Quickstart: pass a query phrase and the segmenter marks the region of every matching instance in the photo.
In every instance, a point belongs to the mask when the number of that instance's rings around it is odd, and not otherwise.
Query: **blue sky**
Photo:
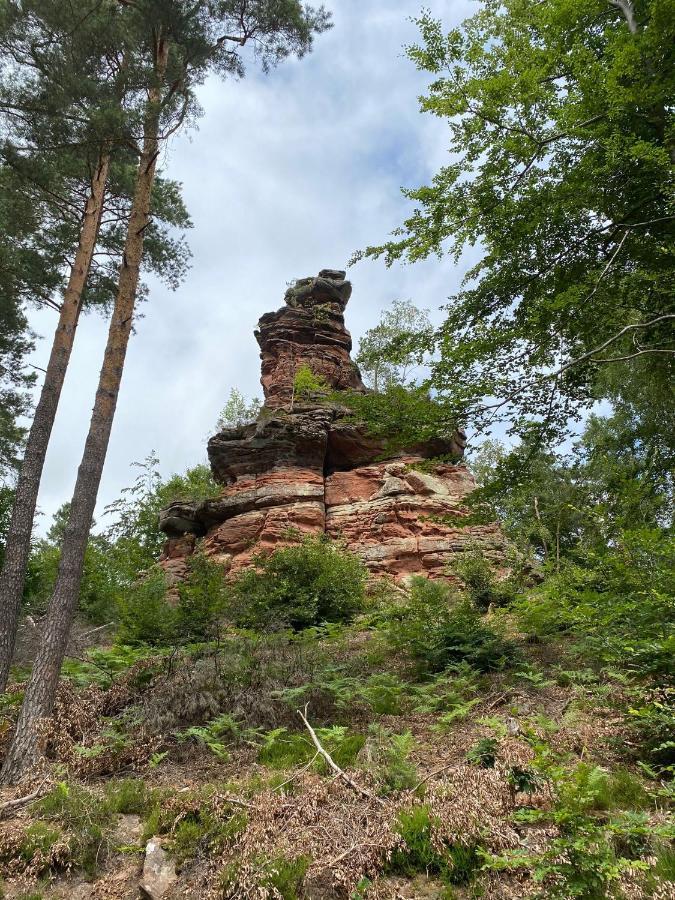
[[[260,394],[258,348],[252,333],[260,314],[280,307],[287,282],[327,267],[344,268],[353,250],[384,240],[410,209],[399,188],[425,183],[448,159],[445,123],[419,112],[417,99],[428,82],[403,55],[403,45],[416,41],[417,29],[409,19],[420,12],[421,0],[325,0],[334,15],[334,29],[317,39],[314,52],[302,61],[289,61],[266,77],[251,66],[243,82],[209,80],[199,92],[204,114],[195,131],[176,137],[161,161],[166,174],[181,181],[194,226],[188,237],[193,254],[192,268],[176,293],[153,281],[130,350],[99,498],[98,513],[135,477],[130,464],[155,450],[166,476],[205,459],[205,445],[232,386],[249,396]],[[40,499],[42,531],[57,508],[70,497],[88,425],[107,329],[105,321],[89,316],[82,321],[48,457]],[[345,316],[355,344],[393,300],[409,298],[440,320],[439,309],[475,260],[475,250],[456,266],[449,259],[387,269],[381,261],[362,261],[348,272],[355,289]],[[425,3],[449,28],[472,13],[477,4],[461,0]],[[35,314],[31,324],[41,336],[32,362],[44,365],[54,324],[50,313]]]

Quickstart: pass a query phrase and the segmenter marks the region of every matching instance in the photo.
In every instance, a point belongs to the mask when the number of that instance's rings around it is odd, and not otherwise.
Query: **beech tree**
[[[675,132],[673,121],[675,19],[671,0],[546,0],[484,0],[478,13],[447,33],[429,14],[420,17],[421,44],[408,48],[408,57],[433,80],[421,109],[448,122],[452,161],[437,172],[430,185],[404,192],[416,207],[391,240],[356,255],[414,262],[436,253],[457,259],[466,246],[478,245],[482,255],[447,308],[447,320],[434,339],[440,355],[431,384],[455,410],[457,418],[485,431],[501,418],[527,430],[533,416],[549,439],[566,431],[570,420],[603,396],[602,370],[614,366],[629,372],[639,362],[647,373],[642,390],[670,393],[675,355],[673,339],[675,271],[672,252],[675,223],[672,201],[672,167],[675,162]]]
[[[134,148],[128,145],[135,118],[136,73],[130,61],[118,3],[91,3],[86,11],[62,0],[36,0],[3,5],[0,21],[0,50],[6,63],[0,87],[0,114],[4,132],[0,155],[6,175],[4,197],[13,213],[13,227],[0,243],[0,251],[8,264],[3,274],[19,315],[24,304],[40,304],[54,309],[58,315],[52,349],[18,477],[0,584],[0,689],[4,689],[11,662],[41,474],[81,311],[87,306],[107,309],[112,305],[116,268],[123,249],[122,224],[129,210]],[[186,264],[186,249],[169,229],[190,225],[176,185],[160,181],[155,192],[156,217],[148,236],[147,265],[173,286]]]
[[[376,392],[395,384],[405,384],[415,369],[425,363],[426,351],[433,334],[428,310],[419,310],[410,300],[393,302],[390,309],[385,310],[378,325],[368,330],[360,340],[356,361],[366,382]]]
[[[217,2],[185,2],[181,0],[122,0],[127,32],[135,37],[139,72],[144,73],[147,96],[143,118],[140,153],[115,302],[94,407],[62,545],[59,571],[48,610],[44,637],[29,680],[14,736],[0,776],[5,783],[15,781],[40,755],[40,721],[51,713],[68,636],[76,607],[85,551],[110,435],[136,303],[145,232],[151,219],[151,199],[160,147],[196,110],[194,88],[210,73],[244,75],[241,47],[251,44],[265,71],[292,53],[302,57],[311,47],[314,35],[329,27],[329,17],[323,8],[304,7],[298,0],[221,0]]]
[[[256,397],[249,400],[236,388],[232,388],[230,392],[226,403],[219,416],[216,426],[217,430],[238,427],[249,424],[256,421],[260,413],[262,406],[260,399]]]

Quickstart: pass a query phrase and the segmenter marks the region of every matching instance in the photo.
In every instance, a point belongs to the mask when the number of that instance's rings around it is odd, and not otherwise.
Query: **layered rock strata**
[[[308,365],[315,375],[321,377],[335,390],[365,390],[357,367],[350,357],[352,346],[351,337],[344,324],[344,311],[352,292],[352,288],[343,271],[323,269],[317,277],[300,279],[285,291],[285,305],[280,310],[263,315],[259,321],[255,336],[261,349],[261,380],[267,409],[282,407],[292,402],[293,384],[298,367],[303,364]]]
[[[160,526],[168,537],[162,563],[171,576],[181,578],[187,558],[197,546],[233,572],[251,563],[253,555],[287,544],[301,534],[327,533],[361,556],[372,573],[402,579],[416,573],[443,578],[452,559],[477,541],[497,562],[503,555],[505,543],[497,525],[467,526],[463,500],[474,487],[472,476],[461,462],[465,441],[461,432],[385,459],[385,444],[349,418],[349,409],[325,398],[299,402],[292,391],[296,371],[304,364],[336,390],[365,391],[358,369],[350,357],[351,339],[342,317],[352,289],[343,272],[323,270],[318,277],[299,281],[287,291],[284,308],[261,317],[256,335],[261,351],[264,406],[257,423],[218,432],[207,444],[213,475],[224,487],[219,497],[196,503],[175,503],[161,511]],[[425,461],[443,456],[457,462],[431,465]]]

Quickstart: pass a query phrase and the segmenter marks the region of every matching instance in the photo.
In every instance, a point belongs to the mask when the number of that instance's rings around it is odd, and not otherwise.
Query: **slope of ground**
[[[143,882],[148,896],[210,898],[351,898],[674,897],[665,787],[657,780],[646,780],[635,763],[636,736],[625,711],[631,705],[625,684],[569,657],[564,642],[528,643],[507,615],[500,616],[510,633],[500,636],[502,653],[478,667],[460,659],[438,672],[423,671],[411,654],[391,644],[392,613],[375,605],[351,625],[310,629],[297,635],[227,632],[219,641],[175,650],[100,648],[68,663],[50,733],[44,771],[5,796],[0,841],[4,897],[18,898],[136,898]],[[168,880],[153,887],[146,850],[152,837]],[[4,699],[3,741],[22,691],[18,682]],[[35,793],[32,802],[13,803]]]

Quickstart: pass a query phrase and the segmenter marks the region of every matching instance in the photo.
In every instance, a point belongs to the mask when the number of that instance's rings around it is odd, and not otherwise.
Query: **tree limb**
[[[631,0],[608,0],[609,3],[620,11],[627,23],[629,29],[632,34],[637,34],[640,29],[636,21],[634,10]]]

